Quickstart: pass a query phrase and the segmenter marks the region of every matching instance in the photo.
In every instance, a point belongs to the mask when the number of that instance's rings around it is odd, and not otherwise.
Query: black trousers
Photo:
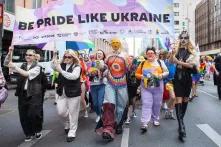
[[[217,85],[217,88],[219,100],[221,100],[221,85]]]
[[[22,95],[23,96],[19,96],[18,105],[19,114],[21,125],[26,136],[32,136],[36,133],[40,132],[42,130],[43,116],[43,107],[42,98],[42,94],[36,95],[29,97],[28,98],[25,91]]]

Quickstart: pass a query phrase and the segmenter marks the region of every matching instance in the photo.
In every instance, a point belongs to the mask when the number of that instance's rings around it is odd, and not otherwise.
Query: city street
[[[140,131],[140,115],[141,111],[137,110],[138,117],[134,119],[130,125],[124,127],[124,134],[116,136],[115,140],[113,142],[107,143],[102,140],[101,136],[97,136],[94,131],[95,125],[95,113],[90,113],[88,118],[84,118],[82,113],[79,119],[79,127],[77,132],[77,136],[74,142],[68,144],[66,141],[65,135],[62,124],[57,114],[55,105],[53,104],[55,99],[47,98],[44,104],[44,127],[43,131],[44,135],[40,140],[34,140],[28,143],[24,143],[24,135],[20,125],[17,107],[17,99],[14,95],[14,89],[10,90],[10,94],[6,102],[0,110],[0,147],[18,147],[16,146],[25,147],[67,147],[71,146],[80,147],[152,147],[217,147],[221,146],[221,101],[218,100],[216,88],[210,80],[204,86],[200,86],[198,91],[199,97],[193,100],[193,102],[189,103],[187,114],[185,119],[187,134],[186,142],[184,143],[179,142],[177,138],[177,120],[165,120],[162,116],[161,121],[161,126],[157,127],[151,126],[147,133],[142,135]],[[50,91],[45,95],[49,98],[52,91]]]

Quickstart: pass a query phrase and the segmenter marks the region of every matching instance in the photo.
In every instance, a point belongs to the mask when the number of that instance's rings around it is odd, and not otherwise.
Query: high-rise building
[[[195,11],[196,19],[195,24],[196,22],[196,41],[199,45],[200,51],[201,51],[201,55],[214,55],[221,52],[221,0],[202,0],[197,6]]]
[[[195,11],[196,5],[201,1],[199,0],[174,0],[174,7],[173,5],[174,11],[174,23],[175,35],[176,37],[180,34],[182,30],[187,30],[189,32],[190,38],[193,43],[195,43]]]

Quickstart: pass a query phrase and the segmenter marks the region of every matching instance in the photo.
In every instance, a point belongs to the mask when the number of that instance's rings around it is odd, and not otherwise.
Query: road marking
[[[218,100],[218,97],[208,93],[202,90],[199,89],[197,90],[208,95],[214,98],[217,98]]]
[[[124,128],[123,135],[122,136],[121,147],[128,147],[129,141],[129,128]]]
[[[42,133],[42,137],[39,139],[33,139],[32,141],[28,142],[24,142],[17,147],[31,147],[32,146],[44,137],[49,133],[52,131],[50,130],[43,130]]]
[[[207,124],[199,124],[196,126],[207,135],[212,141],[218,145],[218,147],[221,147],[221,136],[212,128]]]

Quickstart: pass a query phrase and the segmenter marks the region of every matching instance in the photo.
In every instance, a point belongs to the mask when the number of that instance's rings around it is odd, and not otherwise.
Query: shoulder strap
[[[158,58],[157,62],[158,62],[160,66],[162,71],[163,71],[162,64],[160,60]]]
[[[141,64],[141,69],[142,71],[143,67],[145,61],[142,61]]]

